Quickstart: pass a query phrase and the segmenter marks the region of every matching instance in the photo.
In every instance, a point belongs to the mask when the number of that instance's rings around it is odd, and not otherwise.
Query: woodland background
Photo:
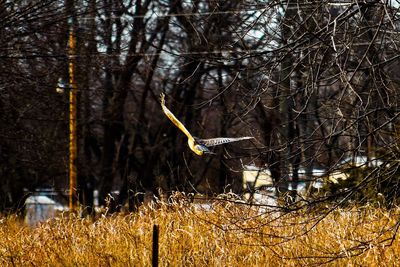
[[[288,189],[288,180],[293,182],[291,192],[295,193],[300,168],[304,168],[306,186],[313,180],[312,169],[321,167],[328,173],[335,171],[338,162],[349,156],[363,155],[370,159],[379,158],[384,164],[351,171],[355,178],[342,189],[332,190],[330,194],[313,198],[313,201],[334,201],[353,198],[361,203],[382,194],[387,204],[394,204],[399,194],[399,93],[400,71],[399,1],[305,1],[133,0],[78,0],[10,1],[0,1],[0,212],[20,210],[26,197],[37,188],[52,188],[62,193],[68,186],[68,85],[61,94],[56,90],[61,80],[68,81],[68,34],[72,26],[77,37],[78,132],[79,136],[78,177],[81,203],[89,208],[93,206],[93,189],[99,189],[101,204],[113,190],[121,192],[113,198],[113,209],[117,210],[127,202],[132,210],[138,201],[138,192],[180,191],[205,193],[241,192],[243,167],[250,164],[269,168],[277,188],[284,194]],[[167,105],[195,136],[205,137],[254,135],[255,141],[232,144],[216,148],[215,155],[199,158],[188,149],[185,136],[174,127],[161,111],[158,97],[162,91],[167,95]]]

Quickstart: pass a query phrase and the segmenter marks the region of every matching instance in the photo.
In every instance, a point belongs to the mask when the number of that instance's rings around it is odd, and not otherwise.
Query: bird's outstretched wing
[[[161,102],[161,104],[163,111],[168,118],[185,134],[188,138],[194,142],[194,138],[186,128],[175,116],[165,105],[165,96],[162,92],[160,96]]]
[[[220,138],[202,139],[197,139],[198,142],[208,147],[215,146],[228,143],[235,142],[243,140],[253,139],[255,137],[244,137],[232,138],[220,137]]]

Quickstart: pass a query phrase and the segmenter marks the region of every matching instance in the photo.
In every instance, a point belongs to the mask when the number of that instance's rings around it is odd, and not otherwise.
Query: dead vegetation
[[[391,266],[400,260],[400,246],[396,234],[398,223],[399,209],[392,210],[364,207],[344,210],[282,213],[276,212],[261,212],[258,208],[222,201],[206,206],[175,203],[171,205],[161,204],[156,207],[145,206],[135,213],[111,216],[101,216],[93,220],[64,215],[31,228],[24,225],[14,216],[4,217],[0,223],[0,265],[5,266],[151,266],[152,233],[153,224],[160,225],[159,256],[160,266],[306,266],[322,264],[352,266]]]

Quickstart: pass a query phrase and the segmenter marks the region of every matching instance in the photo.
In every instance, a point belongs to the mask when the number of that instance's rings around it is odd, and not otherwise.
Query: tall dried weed
[[[151,266],[152,230],[154,224],[160,225],[159,254],[160,266],[306,266],[326,264],[337,266],[392,266],[400,261],[400,246],[395,234],[398,226],[399,209],[389,211],[375,208],[339,209],[329,212],[297,212],[285,213],[262,211],[255,207],[224,201],[217,201],[206,205],[182,203],[162,204],[155,206],[143,206],[135,213],[122,215],[102,216],[96,219],[82,219],[75,216],[61,216],[31,228],[25,225],[13,216],[5,217],[0,220],[0,266]]]

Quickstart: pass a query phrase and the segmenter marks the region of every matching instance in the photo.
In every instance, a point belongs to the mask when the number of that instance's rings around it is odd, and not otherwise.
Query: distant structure
[[[262,169],[258,167],[251,165],[247,165],[249,166],[245,166],[245,168],[243,172],[243,189],[246,191],[253,191],[258,189],[262,189],[268,187],[273,187],[273,182],[270,170],[268,169]]]
[[[277,206],[276,197],[276,190],[273,178],[269,169],[265,167],[260,167],[253,165],[245,165],[243,172],[243,192],[244,190],[243,198],[247,201],[271,207]],[[307,170],[301,166],[298,170],[299,181],[296,182],[292,181],[292,174],[289,175],[288,180],[288,191],[295,190],[299,196],[307,194],[307,187],[306,182],[309,181],[311,182],[311,187],[317,190],[321,189],[323,185],[323,178],[326,174],[325,170],[314,168],[311,171],[312,178],[311,181],[306,177]]]
[[[41,195],[34,195],[27,198],[25,202],[26,210],[25,219],[25,223],[30,226],[35,226],[39,223],[55,217],[57,211],[63,208],[52,199],[47,196]]]
[[[347,180],[350,176],[349,172],[347,172],[351,169],[357,168],[376,167],[382,166],[384,163],[383,161],[374,157],[369,158],[366,156],[358,155],[360,156],[355,156],[347,157],[341,161],[335,166],[335,170],[328,175],[327,178],[329,182],[334,183],[338,183],[341,181]]]

